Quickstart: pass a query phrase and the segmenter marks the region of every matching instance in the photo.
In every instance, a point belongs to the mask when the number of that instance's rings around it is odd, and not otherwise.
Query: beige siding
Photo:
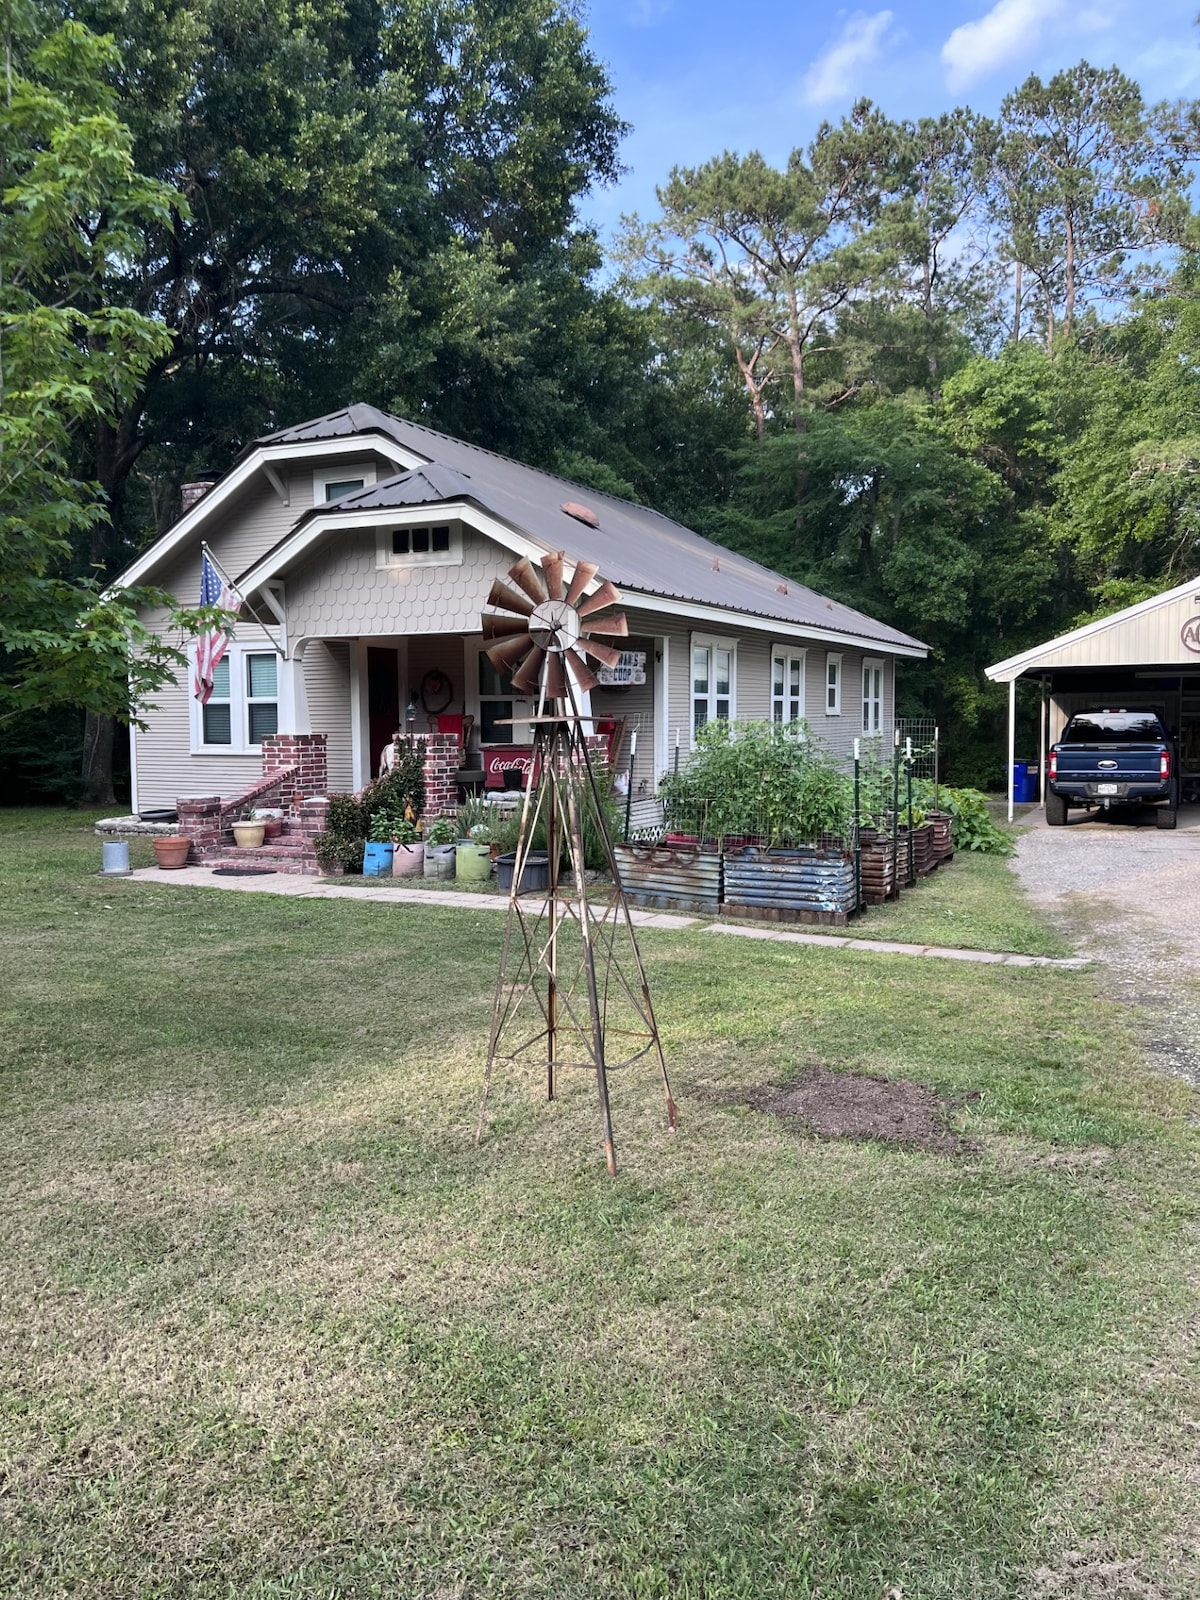
[[[656,776],[652,770],[654,762],[654,702],[656,665],[654,637],[631,633],[623,648],[644,652],[646,656],[646,683],[625,688],[598,688],[591,693],[592,716],[597,719],[624,718],[626,723],[621,750],[614,754],[618,769],[627,768],[630,737],[635,730],[638,734],[635,779],[635,787],[644,780],[652,786]]]
[[[193,754],[190,749],[191,690],[189,669],[182,670],[178,679],[158,692],[154,708],[142,711],[147,730],[138,732],[133,744],[137,765],[137,802],[140,810],[173,806],[178,798],[231,794],[254,780],[262,771],[260,754]],[[271,648],[263,629],[242,622],[235,632],[238,644]],[[163,629],[162,612],[154,619],[159,632]]]
[[[1200,624],[1200,597],[1190,592],[1174,600],[1136,616],[1112,619],[1111,624],[1072,642],[1068,642],[1037,657],[1037,668],[1053,669],[1072,667],[1119,667],[1179,664],[1195,667],[1200,663],[1200,655],[1183,645],[1181,632],[1188,623]]]
[[[311,641],[303,652],[303,669],[311,732],[327,734],[328,789],[333,793],[344,793],[353,789],[350,684],[350,647],[345,641]]]
[[[513,558],[493,541],[464,529],[462,565],[377,568],[374,532],[336,533],[290,575],[287,584],[289,622],[293,637],[370,637],[446,633],[476,633],[493,580],[505,576]]]

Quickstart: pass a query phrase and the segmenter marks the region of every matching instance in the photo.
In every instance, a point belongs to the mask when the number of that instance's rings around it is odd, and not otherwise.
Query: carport
[[[1196,579],[986,668],[987,678],[1009,685],[1008,726],[1008,818],[1013,819],[1016,740],[1016,684],[1024,677],[1041,683],[1038,743],[1039,801],[1044,803],[1046,756],[1073,712],[1095,707],[1155,710],[1178,737],[1181,801],[1200,800],[1200,580]]]

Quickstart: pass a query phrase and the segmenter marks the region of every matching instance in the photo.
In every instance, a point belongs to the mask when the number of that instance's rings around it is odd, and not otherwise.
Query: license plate
[[[1117,795],[1119,791],[1119,786],[1114,783],[1098,783],[1096,786],[1096,794],[1113,796]]]

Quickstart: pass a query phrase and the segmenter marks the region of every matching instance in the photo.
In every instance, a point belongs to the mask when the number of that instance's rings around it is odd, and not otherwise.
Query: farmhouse
[[[892,728],[896,663],[927,654],[921,642],[713,543],[651,509],[599,493],[362,404],[262,437],[118,581],[155,584],[189,605],[199,596],[203,547],[243,598],[242,608],[207,704],[194,697],[187,674],[163,693],[132,739],[134,810],[174,807],[181,798],[243,795],[282,764],[302,765],[300,790],[354,791],[375,774],[383,747],[397,726],[434,739],[455,779],[479,770],[490,787],[524,758],[519,718],[532,708],[484,656],[479,620],[491,587],[518,557],[562,550],[569,566],[587,560],[618,587],[629,626],[627,650],[584,704],[598,731],[619,738],[613,768],[629,771],[633,733],[638,734],[631,783],[640,805],[652,801],[658,778],[708,719],[804,718],[834,749],[849,753],[854,737]],[[168,627],[163,612],[147,615],[152,625]]]

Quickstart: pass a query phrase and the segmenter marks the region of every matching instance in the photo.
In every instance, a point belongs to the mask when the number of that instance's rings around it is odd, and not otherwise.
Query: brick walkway
[[[508,903],[505,895],[452,889],[409,888],[394,880],[379,880],[373,885],[350,883],[343,880],[285,875],[216,878],[209,867],[190,867],[165,873],[157,867],[134,871],[128,879],[168,887],[189,886],[214,889],[275,894],[295,898],[358,901],[504,912]],[[714,934],[836,949],[848,952],[868,952],[1021,967],[1078,968],[1089,964],[1086,958],[1059,958],[921,945],[802,932],[775,927],[753,927],[708,921],[696,916],[631,908],[632,920],[637,927],[674,930],[690,928]]]

